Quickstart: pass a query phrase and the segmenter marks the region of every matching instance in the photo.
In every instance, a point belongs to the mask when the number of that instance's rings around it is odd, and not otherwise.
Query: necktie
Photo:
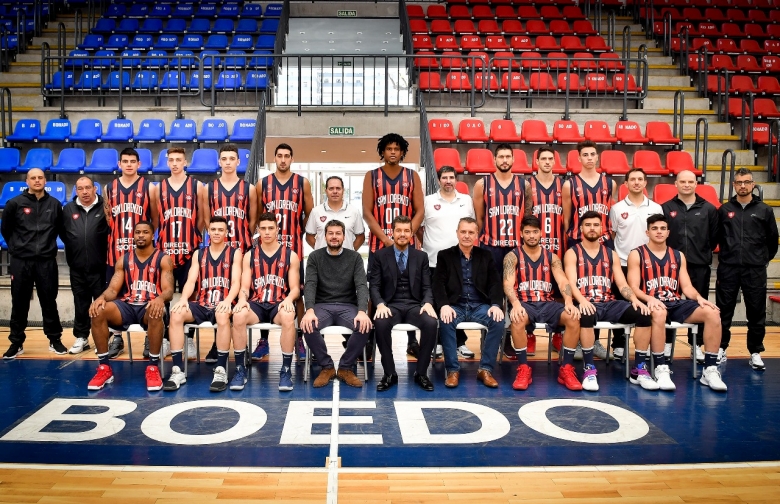
[[[405,262],[405,253],[400,253],[399,256],[397,264],[398,264],[399,271],[402,273],[404,272],[406,267]]]

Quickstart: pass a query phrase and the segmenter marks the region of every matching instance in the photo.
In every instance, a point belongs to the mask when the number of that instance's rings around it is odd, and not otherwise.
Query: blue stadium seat
[[[12,148],[0,148],[0,173],[9,173],[16,170],[20,163],[20,153],[18,149]]]
[[[0,250],[7,250],[8,248],[8,247],[7,243],[1,233],[0,235]],[[1,218],[0,221],[1,223]]]
[[[151,50],[154,46],[154,40],[152,35],[146,34],[136,34],[133,38],[130,44],[129,48],[134,50],[145,51]]]
[[[102,122],[98,119],[82,119],[77,124],[75,133],[70,138],[70,142],[100,142],[102,135]]]
[[[114,19],[106,18],[100,18],[90,32],[97,34],[104,35],[109,35],[115,32],[117,29],[116,21]]]
[[[129,39],[128,35],[122,34],[114,34],[109,37],[108,41],[104,44],[103,49],[108,50],[121,51],[127,48],[129,43]]]
[[[252,34],[252,35],[256,34],[259,30],[258,24],[256,19],[245,19],[243,18],[239,20],[235,30],[236,33]]]
[[[194,90],[199,89],[201,79],[200,70],[196,70],[191,73],[190,80],[188,87],[190,90]],[[202,79],[203,89],[210,89],[213,83],[212,76],[212,72],[208,70],[203,71]]]
[[[167,164],[167,149],[162,149],[159,154],[157,162],[152,169],[152,174],[169,174],[170,170]]]
[[[162,142],[165,138],[165,125],[163,120],[159,119],[144,119],[139,125],[138,131],[134,136],[134,142]]]
[[[53,119],[48,121],[45,131],[40,134],[38,138],[38,142],[67,142],[72,132],[71,122],[67,119]]]
[[[275,35],[260,35],[257,40],[255,45],[255,49],[264,50],[268,50],[273,51],[275,47]]]
[[[118,154],[116,149],[100,148],[93,152],[90,164],[85,167],[85,173],[112,173],[118,169]]]
[[[228,127],[226,121],[219,119],[205,119],[203,122],[201,131],[197,139],[198,142],[202,142],[213,143],[226,141],[228,137]]]
[[[186,32],[190,34],[209,34],[211,31],[211,23],[209,19],[200,18],[196,18],[191,20]]]
[[[188,174],[214,174],[219,170],[218,155],[217,150],[213,149],[197,149],[193,152],[190,164],[186,170]]]
[[[136,18],[145,18],[148,16],[150,9],[148,5],[137,3],[133,3],[129,8],[126,14],[127,17]]]
[[[233,37],[229,47],[230,50],[239,50],[248,51],[253,49],[254,45],[254,40],[252,36],[247,34],[238,34]]]
[[[137,19],[123,18],[120,22],[114,31],[117,33],[130,35],[133,34],[138,33],[140,26],[139,20]]]
[[[222,34],[214,34],[209,36],[203,49],[210,50],[223,50],[228,44],[228,39],[226,35]]]
[[[179,45],[179,49],[197,51],[203,50],[203,38],[201,35],[193,34],[187,34]]]
[[[190,119],[175,119],[171,124],[170,130],[166,138],[167,142],[171,143],[194,142],[197,136],[197,126],[194,120]]]
[[[235,172],[239,175],[245,175],[248,165],[249,159],[251,152],[249,149],[239,149],[239,164]]]
[[[90,61],[84,58],[90,56],[90,52],[80,49],[70,51],[68,57],[65,61],[64,65],[67,67],[86,67],[90,66]]]
[[[163,23],[162,19],[154,18],[147,18],[143,23],[139,29],[139,33],[154,34],[158,34],[163,32]]]
[[[94,69],[110,69],[117,66],[117,61],[115,58],[115,51],[111,50],[99,50],[94,53],[95,58],[90,61],[90,66]]]
[[[88,70],[81,73],[78,82],[74,86],[74,90],[81,91],[95,91],[100,89],[102,83],[101,72],[98,70]]]
[[[260,33],[265,34],[276,34],[279,26],[279,19],[263,19],[260,29]]]
[[[76,186],[74,185],[71,191],[70,200],[73,200],[77,195]],[[93,184],[96,188],[96,192],[98,195],[102,195],[102,186],[99,184]]]
[[[141,65],[142,68],[162,68],[168,65],[168,53],[163,50],[152,50],[147,53],[147,57],[142,60]]]
[[[86,155],[84,150],[79,148],[65,148],[60,151],[57,163],[51,168],[52,173],[78,173],[85,169],[86,161]]]
[[[121,18],[125,16],[126,10],[126,6],[122,4],[110,4],[104,14],[104,17],[117,18]]]
[[[6,140],[13,142],[36,142],[39,136],[41,129],[40,121],[36,119],[21,119],[16,124],[13,130],[13,133],[7,136]]]
[[[180,34],[185,32],[187,27],[186,19],[174,18],[168,20],[163,28],[163,33],[170,34]]]
[[[69,91],[73,90],[75,82],[75,74],[73,70],[66,70],[64,71],[58,71],[53,74],[52,78],[52,82],[45,85],[45,89],[49,91],[55,91],[62,90],[64,85],[64,90]]]
[[[181,68],[198,68],[198,62],[194,55],[193,51],[187,50],[176,50],[173,55],[181,58],[171,60],[171,68],[177,68],[180,63]]]
[[[280,17],[282,13],[283,8],[283,4],[267,4],[265,11],[265,17]]]
[[[218,34],[233,34],[235,27],[232,19],[217,19],[214,24],[211,28],[211,33]]]
[[[201,52],[200,56],[203,62],[204,68],[218,69],[221,65],[221,61],[220,52],[217,50],[205,50]]]
[[[171,34],[163,34],[158,37],[156,44],[154,45],[154,49],[159,50],[177,50],[179,43],[178,36]]]
[[[47,148],[35,148],[29,150],[23,163],[18,167],[17,171],[20,172],[25,173],[34,168],[38,168],[45,171],[50,169],[53,163],[53,154],[51,150]]]
[[[4,209],[10,199],[19,195],[27,188],[26,182],[22,181],[10,181],[3,184],[2,188],[2,192],[0,194],[0,209]]]
[[[266,89],[268,85],[268,75],[266,71],[262,70],[254,70],[247,73],[245,88],[247,90],[259,90]]]
[[[251,142],[254,136],[254,131],[256,128],[256,119],[239,119],[234,122],[233,130],[230,138],[230,142]]]
[[[65,247],[64,244],[59,236],[57,236],[56,241],[58,250],[64,250]]]
[[[224,3],[218,13],[218,18],[224,19],[227,18],[237,18],[240,13],[240,8],[238,3]]]
[[[130,74],[126,71],[111,71],[108,75],[101,87],[104,91],[119,91],[121,86],[122,91],[128,91],[130,88]]]
[[[253,18],[257,19],[261,18],[263,13],[261,4],[257,4],[245,3],[241,12],[241,19],[249,18]]]
[[[118,63],[121,68],[139,68],[141,65],[141,50],[126,50],[121,52],[121,64],[119,61]]]
[[[243,89],[241,73],[234,71],[224,71],[219,74],[215,89],[218,91],[238,91]]]
[[[152,173],[151,172],[154,165],[153,158],[152,154],[150,150],[145,148],[138,148],[134,150],[138,151],[139,159],[139,171]]]
[[[187,87],[186,74],[175,70],[171,70],[163,74],[160,86],[160,89],[164,91],[175,91],[179,88],[186,91]]]
[[[87,34],[84,38],[83,42],[76,47],[81,50],[88,51],[96,51],[102,49],[104,44],[104,39],[103,35],[93,34]]]
[[[134,129],[132,121],[128,119],[114,119],[109,122],[105,133],[102,137],[102,142],[119,142],[121,143],[132,142],[133,138]]]
[[[59,201],[63,205],[68,202],[67,196],[67,192],[65,183],[60,181],[47,181],[45,185],[45,189],[47,193]]]
[[[264,50],[255,50],[252,54],[252,56],[249,61],[248,66],[250,68],[256,69],[259,68],[267,68],[273,66],[273,57],[271,57],[272,51]]]
[[[227,52],[224,59],[224,68],[229,69],[235,69],[242,70],[247,67],[247,62],[246,53],[243,51],[236,51],[232,50]]]
[[[218,13],[216,4],[210,3],[201,3],[196,11],[195,16],[199,17],[212,18],[216,17],[217,13]]]
[[[159,83],[159,77],[156,71],[148,70],[142,70],[137,73],[131,85],[132,90],[139,91],[149,91],[149,92],[157,90]]]
[[[166,18],[170,17],[172,13],[172,9],[170,4],[166,4],[155,4],[149,13],[149,18]]]

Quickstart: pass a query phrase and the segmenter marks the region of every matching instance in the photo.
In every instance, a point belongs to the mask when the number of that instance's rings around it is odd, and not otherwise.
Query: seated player
[[[717,365],[717,357],[721,339],[721,323],[719,310],[715,305],[699,294],[693,286],[687,271],[686,259],[683,253],[668,246],[667,241],[669,234],[668,219],[662,214],[654,214],[647,219],[648,244],[632,250],[628,258],[628,281],[636,296],[652,309],[665,310],[667,321],[682,323],[704,323],[703,337],[705,352],[704,370],[700,382],[717,391],[727,391],[727,386],[722,380]],[[675,386],[671,379],[671,374],[663,353],[653,351],[656,378],[662,390],[674,390]],[[680,297],[684,294],[686,299]]]
[[[274,213],[266,212],[260,215],[258,223],[259,244],[244,255],[239,299],[233,311],[233,327],[232,331],[237,370],[230,386],[231,390],[241,390],[246,382],[246,370],[243,361],[247,343],[247,325],[262,323],[272,323],[281,326],[281,334],[282,366],[280,370],[279,391],[293,391],[291,368],[295,347],[296,334],[295,323],[295,300],[300,296],[299,265],[299,258],[291,248],[282,245],[277,241],[278,227]]]
[[[572,289],[563,269],[560,258],[548,250],[540,246],[541,224],[537,217],[526,217],[521,221],[522,245],[504,257],[503,279],[504,291],[510,306],[511,334],[518,361],[517,374],[512,387],[516,390],[526,390],[532,382],[532,371],[527,362],[527,333],[532,333],[536,323],[545,323],[551,328],[565,327],[563,364],[559,370],[558,382],[575,391],[583,390],[573,366],[574,350],[580,336],[579,318],[581,312],[573,305]],[[557,283],[565,303],[556,302],[553,296],[553,278]]]
[[[154,229],[150,221],[139,221],[135,226],[133,235],[135,248],[122,255],[115,264],[115,271],[106,290],[90,305],[91,329],[100,362],[96,374],[88,384],[88,390],[100,390],[107,384],[113,382],[114,378],[109,361],[109,350],[108,346],[109,328],[123,331],[133,324],[140,324],[147,332],[150,344],[150,357],[146,372],[147,391],[159,391],[163,385],[159,370],[160,352],[165,322],[165,303],[172,299],[174,286],[171,260],[166,254],[154,247]]]
[[[665,312],[661,310],[651,310],[636,297],[626,281],[616,252],[600,243],[599,239],[603,234],[601,213],[589,211],[581,216],[580,225],[583,241],[572,246],[564,256],[565,271],[570,282],[578,288],[573,290],[574,299],[578,302],[581,315],[580,324],[581,330],[580,334],[584,364],[583,390],[598,391],[597,371],[593,362],[594,326],[599,321],[624,324],[635,324],[634,337],[636,352],[636,367],[632,372],[631,383],[640,385],[645,390],[659,390],[659,385],[649,373],[647,348],[651,343],[651,335],[654,350],[663,352],[665,336],[664,331]],[[615,300],[613,293],[613,283],[617,287],[625,300]]]
[[[195,250],[193,256],[187,279],[178,302],[171,306],[169,334],[173,364],[171,374],[164,384],[164,391],[174,391],[187,381],[183,368],[184,325],[189,323],[200,324],[206,322],[217,325],[216,340],[219,360],[215,369],[211,389],[216,392],[225,390],[227,386],[226,366],[230,343],[230,319],[232,311],[232,305],[238,294],[241,280],[242,254],[240,250],[227,245],[228,223],[224,217],[217,216],[211,218],[208,228],[210,239],[208,248]],[[188,300],[195,294],[195,301]]]

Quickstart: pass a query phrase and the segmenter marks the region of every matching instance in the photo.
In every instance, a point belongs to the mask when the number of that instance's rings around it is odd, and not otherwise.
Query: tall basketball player
[[[370,277],[370,272],[374,262],[374,253],[387,246],[393,246],[392,231],[392,222],[397,215],[404,215],[412,220],[412,235],[414,236],[422,224],[424,216],[424,189],[418,174],[400,164],[408,152],[409,143],[400,134],[388,133],[378,140],[377,150],[380,159],[385,164],[366,173],[364,178],[362,195],[363,217],[370,230],[369,252],[366,277]],[[415,333],[409,332],[408,337],[407,353],[416,357],[419,349]]]
[[[105,186],[104,209],[109,226],[109,240],[106,275],[106,286],[112,278],[117,260],[125,253],[134,249],[134,227],[140,221],[158,222],[158,211],[159,205],[157,188],[151,185],[147,179],[137,173],[141,166],[138,152],[130,147],[120,151],[119,167],[122,175]],[[124,342],[120,333],[115,333],[109,345],[109,357],[114,358],[124,351]]]

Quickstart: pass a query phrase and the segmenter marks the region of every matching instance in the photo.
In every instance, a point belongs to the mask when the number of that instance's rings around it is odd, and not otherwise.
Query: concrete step
[[[0,86],[4,86],[11,83],[32,83],[40,87],[40,69],[31,72],[29,67],[26,71],[4,72],[0,74]]]
[[[685,102],[686,114],[688,110],[710,110],[710,104],[709,99],[695,97],[694,92],[689,95],[686,95]],[[644,109],[673,109],[674,105],[673,101],[667,98],[656,98],[649,96],[644,100]]]
[[[719,192],[722,166],[719,164],[715,165],[708,165],[707,167],[706,178],[707,184],[712,185],[717,188],[717,192]],[[767,182],[769,179],[769,174],[766,170],[766,167],[753,165],[755,166],[744,166],[751,171],[754,181],[760,184]],[[724,178],[728,181],[729,174],[728,167]],[[728,187],[726,187],[723,195],[727,195],[728,191]],[[724,196],[725,199],[728,196]]]
[[[655,86],[659,86],[683,88],[687,88],[691,86],[691,81],[688,76],[670,75],[659,75],[652,71],[648,76],[648,86],[652,87]]]
[[[35,63],[40,64],[41,60],[40,50],[36,51],[29,51],[23,54],[16,54],[16,62],[23,63]]]

